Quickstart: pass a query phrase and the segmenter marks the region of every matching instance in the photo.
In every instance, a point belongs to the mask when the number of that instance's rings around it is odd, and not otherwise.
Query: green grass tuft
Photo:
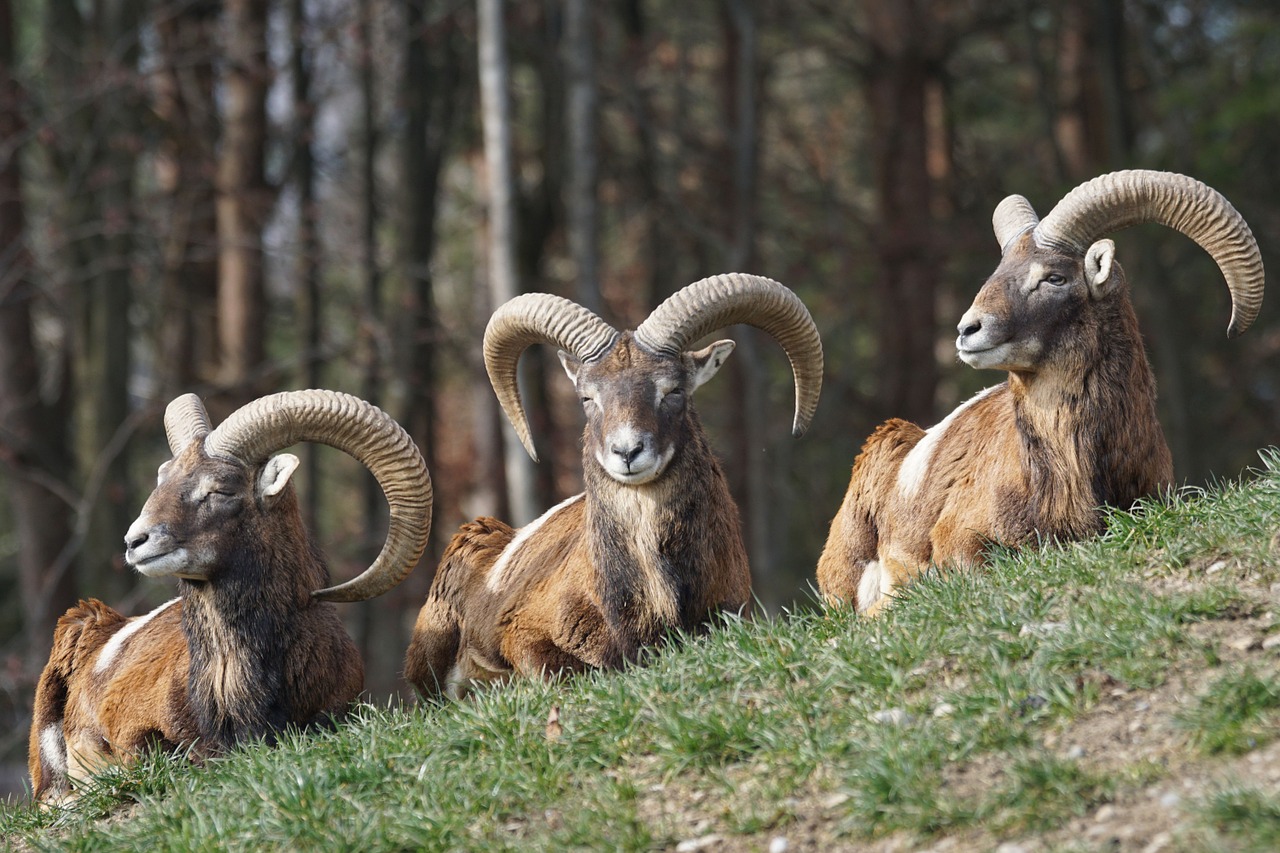
[[[1020,829],[1042,830],[1053,827],[1070,818],[1080,817],[1113,798],[1118,785],[1117,778],[1086,769],[1079,762],[1043,754],[1029,754],[1016,759],[1007,773],[1007,781],[993,795],[993,809],[1004,816],[1003,825]]]
[[[1207,753],[1239,754],[1250,751],[1275,739],[1280,733],[1280,684],[1270,678],[1259,678],[1250,668],[1228,673],[1216,681],[1199,697],[1195,706],[1179,715],[1178,720],[1187,729],[1198,746]]]
[[[1232,840],[1240,849],[1270,853],[1280,849],[1280,795],[1274,789],[1266,791],[1253,787],[1235,787],[1218,791],[1209,797],[1202,807],[1202,817],[1213,829]]]

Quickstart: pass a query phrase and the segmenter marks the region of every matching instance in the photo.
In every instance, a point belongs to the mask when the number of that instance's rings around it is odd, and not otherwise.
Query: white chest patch
[[[621,518],[628,519],[633,536],[630,548],[640,574],[644,590],[644,602],[653,617],[662,622],[674,624],[678,616],[675,593],[658,562],[659,549],[665,532],[663,521],[666,516],[663,510],[671,500],[671,490],[665,480],[655,488],[618,488],[613,496],[614,508]]]
[[[583,498],[586,493],[581,493],[565,500],[550,509],[533,521],[521,528],[508,544],[490,569],[486,579],[486,587],[491,592],[498,592],[503,586],[507,569],[514,556],[535,533],[555,514]]]
[[[906,499],[914,498],[926,476],[935,448],[954,420],[963,412],[1002,386],[998,385],[984,389],[955,409],[942,421],[928,430],[913,448],[908,452],[899,469],[897,480],[897,488],[900,496]]]
[[[181,600],[176,598],[161,605],[146,615],[134,618],[112,636],[103,647],[94,666],[95,674],[103,672],[110,667],[128,639],[163,611]]]

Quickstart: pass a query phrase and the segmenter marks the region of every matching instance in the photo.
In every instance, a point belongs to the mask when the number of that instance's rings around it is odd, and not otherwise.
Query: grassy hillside
[[[983,571],[924,578],[879,621],[865,622],[847,612],[799,613],[769,621],[728,623],[708,636],[664,652],[647,668],[550,685],[523,683],[442,708],[363,708],[338,732],[288,737],[279,748],[248,748],[198,769],[159,755],[108,777],[77,809],[41,814],[22,804],[0,810],[0,830],[13,846],[41,849],[218,850],[231,848],[424,849],[990,849],[1009,841],[1023,849],[1280,850],[1280,454],[1267,452],[1264,470],[1245,482],[1112,516],[1106,536],[1094,541],[996,557]]]

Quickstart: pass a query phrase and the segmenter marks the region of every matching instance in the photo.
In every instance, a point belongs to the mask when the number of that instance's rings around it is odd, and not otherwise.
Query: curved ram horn
[[[175,456],[184,450],[193,440],[205,437],[212,428],[206,409],[198,396],[192,393],[187,393],[176,398],[169,403],[166,409],[164,419],[165,431],[171,454]]]
[[[1094,241],[1116,230],[1144,222],[1156,222],[1180,231],[1203,247],[1217,262],[1230,291],[1233,308],[1227,336],[1233,337],[1248,328],[1259,312],[1264,290],[1264,267],[1256,242],[1245,220],[1220,193],[1197,180],[1180,174],[1134,169],[1102,175],[1079,186],[1066,195],[1038,225],[1034,233],[1037,244],[1083,254]]]
[[[534,448],[527,419],[520,396],[517,380],[518,361],[525,349],[536,343],[545,343],[567,351],[581,361],[593,361],[605,353],[617,340],[619,332],[588,309],[562,297],[543,293],[531,293],[515,297],[496,310],[486,328],[483,346],[485,365],[493,388],[505,413],[530,456],[537,462],[538,457]]]
[[[366,466],[374,474],[390,506],[388,535],[380,553],[371,566],[351,581],[312,592],[313,597],[329,601],[357,601],[378,596],[400,583],[415,566],[426,545],[430,530],[433,495],[430,475],[413,439],[384,411],[351,395],[325,390],[288,391],[261,398],[238,409],[205,438],[205,451],[211,455],[228,457],[256,466],[273,454],[298,442],[318,442],[340,449]]]
[[[798,437],[805,432],[815,411],[821,390],[823,371],[823,351],[820,337],[807,308],[791,290],[776,281],[756,275],[729,273],[706,278],[687,286],[664,301],[635,331],[636,340],[653,351],[676,356],[689,345],[714,330],[737,323],[752,325],[771,335],[783,348],[791,362],[796,389],[793,435]]]
[[[1029,201],[1021,195],[1010,195],[1001,201],[993,213],[992,222],[995,235],[1003,255],[1015,239],[1038,224],[1039,219]]]

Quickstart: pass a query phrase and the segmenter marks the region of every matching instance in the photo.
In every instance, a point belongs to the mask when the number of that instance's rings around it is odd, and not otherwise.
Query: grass
[[[1207,753],[1243,754],[1269,742],[1280,735],[1280,685],[1271,678],[1260,678],[1249,668],[1228,673],[1216,681],[1198,700],[1196,705],[1180,715],[1178,719],[1191,733],[1198,746]]]
[[[996,790],[992,805],[1003,818],[1003,826],[1039,830],[1053,828],[1069,818],[1082,816],[1094,808],[1113,799],[1119,784],[1117,777],[1089,770],[1076,761],[1037,753],[1031,753],[1016,759],[1010,769],[1007,782]]]
[[[1226,627],[1263,625],[1279,577],[1280,466],[1274,453],[1263,454],[1265,469],[1246,481],[1110,514],[1106,535],[1087,542],[996,555],[988,569],[922,577],[880,620],[864,621],[846,610],[806,611],[754,622],[730,619],[706,636],[660,652],[647,667],[619,674],[596,674],[553,685],[529,682],[481,692],[472,700],[436,708],[361,706],[338,731],[286,735],[275,749],[251,745],[197,768],[171,756],[149,755],[127,770],[113,770],[74,808],[40,813],[21,803],[0,808],[0,838],[36,850],[420,849],[657,849],[715,833],[736,847],[762,848],[781,834],[797,849],[847,846],[892,836],[920,842],[952,835],[978,849],[1034,835],[1063,847],[1077,841],[1067,828],[1105,804],[1124,809],[1144,788],[1215,767],[1268,744],[1280,721],[1279,656],[1270,651],[1234,652],[1224,641]],[[1280,832],[1276,794],[1247,786],[1217,789],[1196,805],[1187,831],[1226,849],[1272,849]],[[1074,755],[1065,744],[1104,728],[1138,699],[1152,706],[1147,718],[1168,723],[1161,762],[1120,741]],[[1185,702],[1172,700],[1183,683],[1195,688]],[[559,730],[547,727],[552,708],[559,708]]]
[[[1280,848],[1280,797],[1275,790],[1265,792],[1255,787],[1236,787],[1225,788],[1215,792],[1202,806],[1204,816],[1209,825],[1243,849],[1260,851],[1274,851]]]

